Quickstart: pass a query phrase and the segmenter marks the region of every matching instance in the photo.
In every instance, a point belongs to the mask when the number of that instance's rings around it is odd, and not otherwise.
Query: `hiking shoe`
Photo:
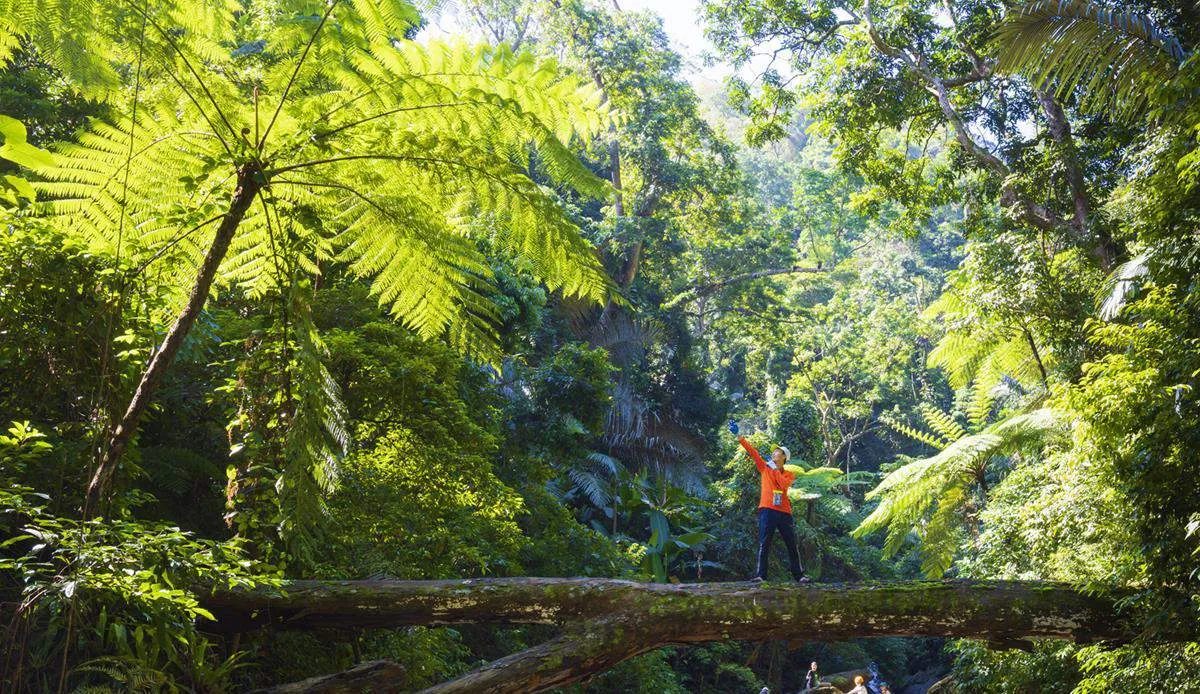
[[[796,584],[807,584],[812,582],[812,579],[805,575],[803,575],[795,579]]]

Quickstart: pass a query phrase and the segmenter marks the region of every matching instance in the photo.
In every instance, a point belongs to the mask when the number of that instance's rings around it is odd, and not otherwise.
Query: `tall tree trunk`
[[[1128,641],[1137,634],[1136,624],[1115,607],[1119,598],[1085,594],[1066,585],[1036,582],[915,582],[867,585],[761,585],[748,583],[650,584],[608,579],[512,578],[432,581],[295,581],[275,590],[223,591],[200,600],[218,619],[214,629],[240,631],[267,626],[291,629],[338,628],[384,628],[411,625],[435,626],[466,623],[562,625],[563,633],[546,643],[502,659],[427,692],[535,692],[560,687],[609,668],[626,659],[662,646],[730,640],[762,641],[803,639],[831,641],[878,636],[930,636],[976,638],[1010,647],[1036,637],[1068,638],[1077,642]]]
[[[264,183],[261,168],[256,162],[243,165],[237,172],[237,184],[226,213],[199,268],[186,304],[151,357],[123,417],[114,429],[100,457],[98,465],[88,487],[85,510],[93,512],[98,509],[104,493],[112,479],[120,459],[135,433],[156,389],[198,317],[206,301],[220,265],[240,224]]]

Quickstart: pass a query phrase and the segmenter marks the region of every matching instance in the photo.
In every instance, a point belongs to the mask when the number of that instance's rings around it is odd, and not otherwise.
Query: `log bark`
[[[1020,643],[1030,638],[1055,637],[1082,643],[1128,641],[1136,635],[1136,627],[1116,609],[1115,598],[1084,594],[1066,585],[1031,582],[915,582],[884,584],[766,585],[748,583],[650,584],[608,579],[512,578],[436,581],[296,581],[281,590],[221,591],[201,601],[217,618],[217,629],[241,631],[262,627],[290,629],[379,628],[413,625],[437,626],[468,623],[561,625],[564,632],[550,641],[433,688],[429,692],[506,691],[546,691],[600,672],[630,657],[662,646],[728,640],[764,641],[796,639],[830,641],[879,636],[930,636],[975,638],[997,643]]]

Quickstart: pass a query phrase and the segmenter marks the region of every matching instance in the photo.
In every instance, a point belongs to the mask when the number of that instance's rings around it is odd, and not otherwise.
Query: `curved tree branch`
[[[727,287],[738,283],[766,277],[787,274],[810,273],[824,273],[828,271],[819,265],[815,267],[807,267],[794,265],[787,267],[761,270],[739,274],[719,281],[686,290],[678,294],[663,304],[663,308],[669,308],[678,304],[711,295]]]
[[[925,57],[888,44],[876,28],[871,17],[871,2],[867,0],[864,6],[864,18],[872,46],[883,55],[903,62],[906,67],[926,83],[926,88],[934,97],[959,145],[983,167],[1001,178],[1000,201],[1003,206],[1013,210],[1018,218],[1033,227],[1042,230],[1051,230],[1063,227],[1063,220],[1047,207],[1034,202],[1015,187],[1011,169],[998,157],[976,142],[949,96],[949,89],[987,79],[994,73],[994,62],[971,55],[976,67],[971,73],[963,77],[941,78],[933,73]]]

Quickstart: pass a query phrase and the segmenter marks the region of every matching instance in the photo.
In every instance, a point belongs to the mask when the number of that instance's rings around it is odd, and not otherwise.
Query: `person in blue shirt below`
[[[790,451],[784,446],[776,447],[772,452],[772,461],[765,460],[750,442],[740,435],[737,423],[730,420],[729,429],[754,461],[760,474],[760,502],[758,508],[759,546],[756,576],[750,580],[761,581],[766,580],[769,549],[775,532],[779,533],[787,549],[790,572],[797,583],[806,583],[811,580],[805,575],[799,558],[790,503],[787,492],[795,478],[794,474],[785,470],[784,466],[790,458]]]

